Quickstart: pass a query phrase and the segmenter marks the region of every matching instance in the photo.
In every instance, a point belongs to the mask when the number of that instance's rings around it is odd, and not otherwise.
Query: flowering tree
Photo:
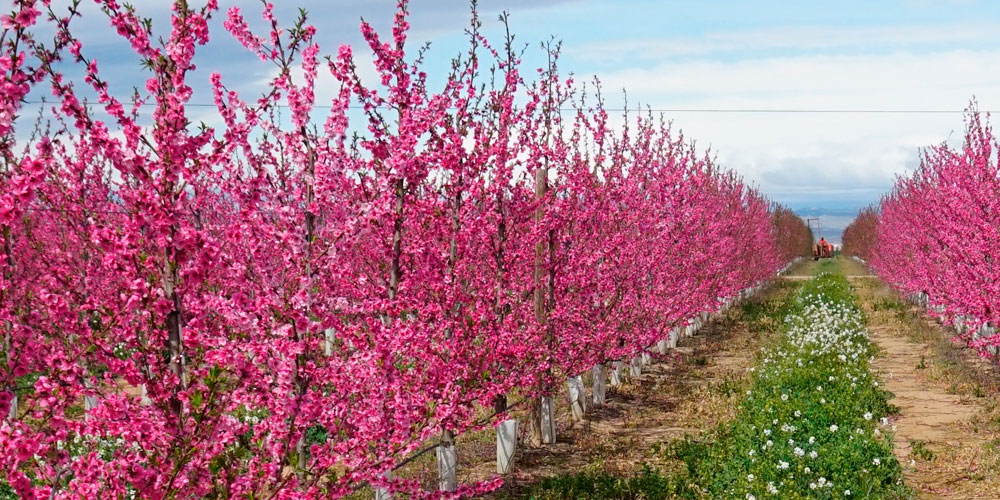
[[[452,450],[454,435],[506,418],[506,395],[516,388],[532,400],[553,394],[555,379],[640,352],[675,328],[773,274],[792,255],[778,242],[802,229],[770,208],[767,200],[651,116],[627,118],[624,131],[612,130],[600,99],[558,72],[556,46],[536,81],[525,81],[511,36],[495,48],[471,21],[469,51],[458,56],[438,89],[431,89],[421,50],[408,49],[407,4],[400,2],[389,38],[361,24],[379,78],[372,82],[359,78],[354,52],[346,45],[324,61],[306,16],[283,28],[270,3],[260,9],[265,31],[254,30],[238,7],[227,10],[224,28],[274,72],[257,99],[246,99],[215,72],[207,77],[221,123],[213,128],[189,123],[195,53],[209,41],[209,21],[220,9],[214,0],[198,7],[176,0],[167,31],[116,0],[98,0],[108,21],[149,71],[144,90],[124,101],[70,29],[79,12],[57,13],[42,1],[55,42],[44,46],[31,31],[42,14],[33,1],[21,0],[4,20],[0,188],[0,328],[4,334],[0,370],[0,462],[4,479],[22,498],[337,498],[367,485],[420,497],[454,497],[486,492],[499,481],[461,487],[443,480],[439,494],[390,473],[430,441]],[[44,83],[57,101],[19,151],[15,127],[22,98]],[[324,72],[335,82],[332,100],[319,113],[315,85]],[[476,421],[476,411],[492,405],[497,415]],[[83,69],[80,79],[56,70],[67,65]],[[99,110],[83,104],[84,93],[96,96]]]
[[[782,261],[787,262],[797,257],[809,256],[812,252],[813,235],[810,229],[799,216],[789,209],[780,205],[774,205],[771,210],[773,225],[775,229],[775,240],[778,245]],[[847,236],[845,234],[845,245]]]
[[[845,230],[843,234],[843,239],[844,251],[849,254],[860,258],[866,261],[870,259],[877,240],[876,234],[879,215],[876,207],[869,206],[860,210],[858,214],[852,222]]]
[[[1000,192],[996,141],[988,124],[973,105],[966,114],[966,131],[963,145],[956,150],[944,144],[927,149],[916,172],[898,180],[892,192],[881,201],[874,237],[863,244],[871,245],[871,267],[899,290],[912,294],[924,294],[935,313],[947,320],[961,319],[968,328],[968,342],[984,356],[995,356],[1000,337],[979,326],[1000,324],[997,298],[1000,285],[994,266],[1000,234],[998,230],[998,196]]]

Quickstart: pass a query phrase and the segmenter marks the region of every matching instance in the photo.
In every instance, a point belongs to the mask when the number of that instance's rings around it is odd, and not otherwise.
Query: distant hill
[[[791,207],[794,212],[804,219],[809,218],[820,218],[821,235],[833,244],[841,244],[844,229],[853,221],[858,211],[862,207]],[[816,238],[821,236],[817,233]]]

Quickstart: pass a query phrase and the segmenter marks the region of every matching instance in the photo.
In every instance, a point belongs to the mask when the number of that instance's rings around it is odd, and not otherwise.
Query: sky
[[[967,0],[906,0],[821,2],[713,0],[667,1],[479,0],[479,9],[485,34],[499,44],[503,28],[496,19],[500,11],[509,11],[511,31],[529,47],[523,64],[531,68],[544,64],[538,44],[553,37],[563,42],[561,69],[586,80],[595,75],[602,81],[608,108],[623,107],[622,88],[628,91],[628,103],[659,110],[700,147],[711,149],[722,165],[737,172],[773,200],[789,206],[805,217],[820,217],[824,235],[835,242],[858,209],[874,202],[892,187],[894,177],[913,169],[919,162],[920,147],[962,140],[963,110],[974,97],[983,111],[1000,109],[1000,2]],[[391,22],[396,3],[382,0],[283,0],[276,2],[279,19],[290,24],[299,6],[307,9],[323,53],[335,54],[340,44],[352,44],[361,58],[366,54],[357,29],[362,16],[385,33]],[[411,1],[410,5],[413,45],[429,42],[428,73],[445,74],[451,58],[465,48],[470,4],[464,0]],[[211,103],[207,81],[213,70],[221,72],[228,87],[250,92],[268,79],[271,69],[259,63],[223,30],[221,13],[212,23],[213,41],[196,57],[195,101]],[[125,95],[144,78],[134,56],[100,13],[88,3],[78,27],[87,57],[96,57],[115,94]],[[165,34],[169,0],[134,1],[140,12],[154,18],[154,28]],[[222,10],[240,5],[248,19],[259,19],[260,2],[246,0],[218,0]],[[204,109],[202,119],[212,122],[211,108]]]

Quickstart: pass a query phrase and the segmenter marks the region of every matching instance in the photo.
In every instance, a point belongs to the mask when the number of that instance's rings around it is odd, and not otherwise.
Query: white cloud
[[[607,89],[628,87],[630,103],[638,100],[655,108],[708,109],[929,109],[962,110],[975,94],[982,109],[1000,109],[1000,75],[991,69],[1000,66],[1000,51],[953,50],[922,54],[905,52],[849,55],[810,55],[737,60],[730,62],[706,60],[671,62],[630,67],[600,75]],[[778,201],[801,203],[816,197],[815,207],[843,199],[863,206],[891,187],[894,176],[917,163],[918,148],[948,140],[961,140],[963,125],[961,114],[777,113],[697,113],[668,113],[678,127],[704,145],[711,144],[724,165],[741,173]]]
[[[979,24],[904,26],[783,26],[752,30],[705,33],[696,37],[647,37],[595,42],[568,47],[567,53],[581,59],[602,62],[616,62],[640,60],[660,60],[685,56],[700,56],[780,50],[800,52],[805,51],[816,52],[836,50],[870,51],[875,48],[885,51],[927,46],[983,44],[996,45],[1000,23],[984,22]]]
[[[954,109],[954,96],[962,95],[964,100],[976,89],[987,91],[1000,89],[1000,75],[992,70],[1000,59],[1000,50],[986,51],[955,50],[946,52],[926,53],[901,52],[873,55],[814,55],[744,59],[731,62],[708,60],[672,62],[634,67],[601,75],[608,88],[628,88],[630,92],[658,98],[672,104],[692,104],[691,96],[710,96],[712,103],[739,106],[773,107],[777,105],[845,108],[866,106],[920,108],[941,106]]]

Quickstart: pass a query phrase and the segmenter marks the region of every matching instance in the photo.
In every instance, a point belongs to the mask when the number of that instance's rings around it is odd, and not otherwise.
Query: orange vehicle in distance
[[[834,253],[833,245],[828,242],[823,238],[821,237],[818,243],[814,246],[813,250],[813,254],[814,260],[818,260],[821,258],[832,258]]]

